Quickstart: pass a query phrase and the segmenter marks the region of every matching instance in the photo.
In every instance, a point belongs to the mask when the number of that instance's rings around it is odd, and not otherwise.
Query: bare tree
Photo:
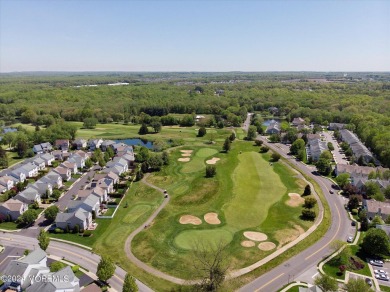
[[[196,291],[216,291],[222,284],[225,279],[227,273],[228,267],[228,263],[226,262],[225,247],[226,245],[222,241],[217,244],[208,242],[201,242],[199,241],[194,244],[194,260],[193,262],[194,274],[199,281],[194,287]]]

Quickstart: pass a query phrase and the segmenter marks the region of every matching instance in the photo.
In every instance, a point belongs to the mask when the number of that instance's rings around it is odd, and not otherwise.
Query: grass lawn
[[[390,287],[382,285],[380,285],[380,290],[386,292],[390,292]]]
[[[330,265],[330,264],[327,263],[323,265],[323,269],[326,274],[334,278],[344,280],[345,276],[345,274],[338,274],[340,271],[338,267]]]
[[[112,215],[114,212],[116,208],[108,208],[106,212],[105,212],[103,216],[112,216]]]
[[[93,246],[93,245],[107,229],[110,224],[111,219],[95,219],[98,224],[96,230],[92,231],[93,236],[87,237],[83,237],[82,235],[70,233],[65,234],[60,234],[48,233],[50,237],[66,240],[75,242],[84,245],[91,247]]]
[[[7,151],[6,150],[6,154],[8,158],[8,165],[9,167],[15,164],[24,160],[26,158],[20,158],[17,152]]]
[[[184,146],[180,149],[193,150],[190,162],[180,162],[176,160],[181,157],[181,153],[178,149],[171,153],[171,164],[159,173],[154,174],[148,178],[150,182],[168,190],[172,200],[156,219],[151,227],[137,235],[133,242],[133,252],[141,260],[156,268],[173,275],[185,278],[191,278],[192,273],[191,269],[194,243],[205,241],[211,244],[222,241],[227,245],[226,249],[232,269],[246,266],[270,254],[273,251],[262,251],[256,247],[250,248],[242,248],[241,243],[244,238],[243,231],[249,230],[264,232],[268,235],[268,240],[278,245],[283,245],[297,237],[299,229],[305,230],[312,224],[298,219],[301,212],[301,207],[291,207],[286,204],[289,192],[301,193],[305,183],[283,164],[279,163],[269,164],[269,154],[262,154],[255,152],[258,147],[254,147],[252,143],[236,141],[228,154],[218,152],[221,148],[223,142],[214,146],[192,147]],[[222,159],[216,163],[217,175],[213,178],[205,178],[205,161],[212,157],[218,157]],[[180,217],[187,214],[195,216],[203,220],[199,226],[179,224]],[[211,225],[205,222],[203,216],[209,212],[216,212],[221,221],[220,225]]]
[[[11,230],[15,230],[19,229],[16,223],[14,222],[2,222],[4,223],[0,223],[0,229]]]

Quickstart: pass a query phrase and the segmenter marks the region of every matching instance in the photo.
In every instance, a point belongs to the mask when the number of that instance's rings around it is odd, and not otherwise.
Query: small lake
[[[131,139],[114,140],[116,141],[114,142],[123,143],[127,145],[136,146],[143,146],[149,149],[152,149],[153,145],[153,143],[152,142],[145,139],[133,138]]]

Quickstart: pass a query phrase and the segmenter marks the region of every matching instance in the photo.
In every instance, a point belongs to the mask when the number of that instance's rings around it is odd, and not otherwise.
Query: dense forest
[[[385,166],[390,166],[390,73],[384,73],[276,73],[242,73],[238,72],[224,73],[112,73],[54,73],[49,76],[45,73],[35,74],[0,74],[0,118],[6,125],[18,121],[48,126],[55,124],[60,120],[71,121],[82,121],[93,118],[102,123],[116,122],[131,123],[143,123],[148,116],[159,116],[163,125],[179,123],[171,114],[211,114],[214,118],[210,125],[229,126],[236,126],[241,123],[247,112],[256,111],[266,113],[271,107],[273,115],[282,116],[291,121],[295,117],[302,117],[313,123],[326,125],[331,122],[348,123],[361,139],[378,157]],[[108,85],[117,82],[129,83],[126,85],[112,86]]]

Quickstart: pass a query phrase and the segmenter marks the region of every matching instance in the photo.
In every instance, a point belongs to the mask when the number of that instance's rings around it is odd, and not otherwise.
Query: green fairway
[[[202,148],[196,152],[196,156],[201,158],[205,158],[213,155],[218,153],[219,152],[215,149],[211,148]]]
[[[233,179],[234,187],[233,191],[234,195],[233,199],[223,208],[227,222],[229,225],[239,229],[254,227],[259,225],[264,221],[268,214],[268,209],[285,195],[287,189],[283,184],[279,176],[274,172],[273,167],[256,152],[248,152],[238,155],[239,163],[233,174]]]
[[[206,247],[213,248],[217,247],[220,243],[224,245],[228,244],[232,241],[233,237],[232,233],[226,230],[221,228],[222,229],[204,230],[189,230],[181,232],[178,236],[176,236],[174,241],[177,246],[183,249],[187,250],[196,249],[199,244]]]
[[[148,212],[151,208],[151,206],[150,205],[140,204],[141,205],[136,205],[130,209],[128,213],[122,220],[123,223],[134,223],[139,217]]]

